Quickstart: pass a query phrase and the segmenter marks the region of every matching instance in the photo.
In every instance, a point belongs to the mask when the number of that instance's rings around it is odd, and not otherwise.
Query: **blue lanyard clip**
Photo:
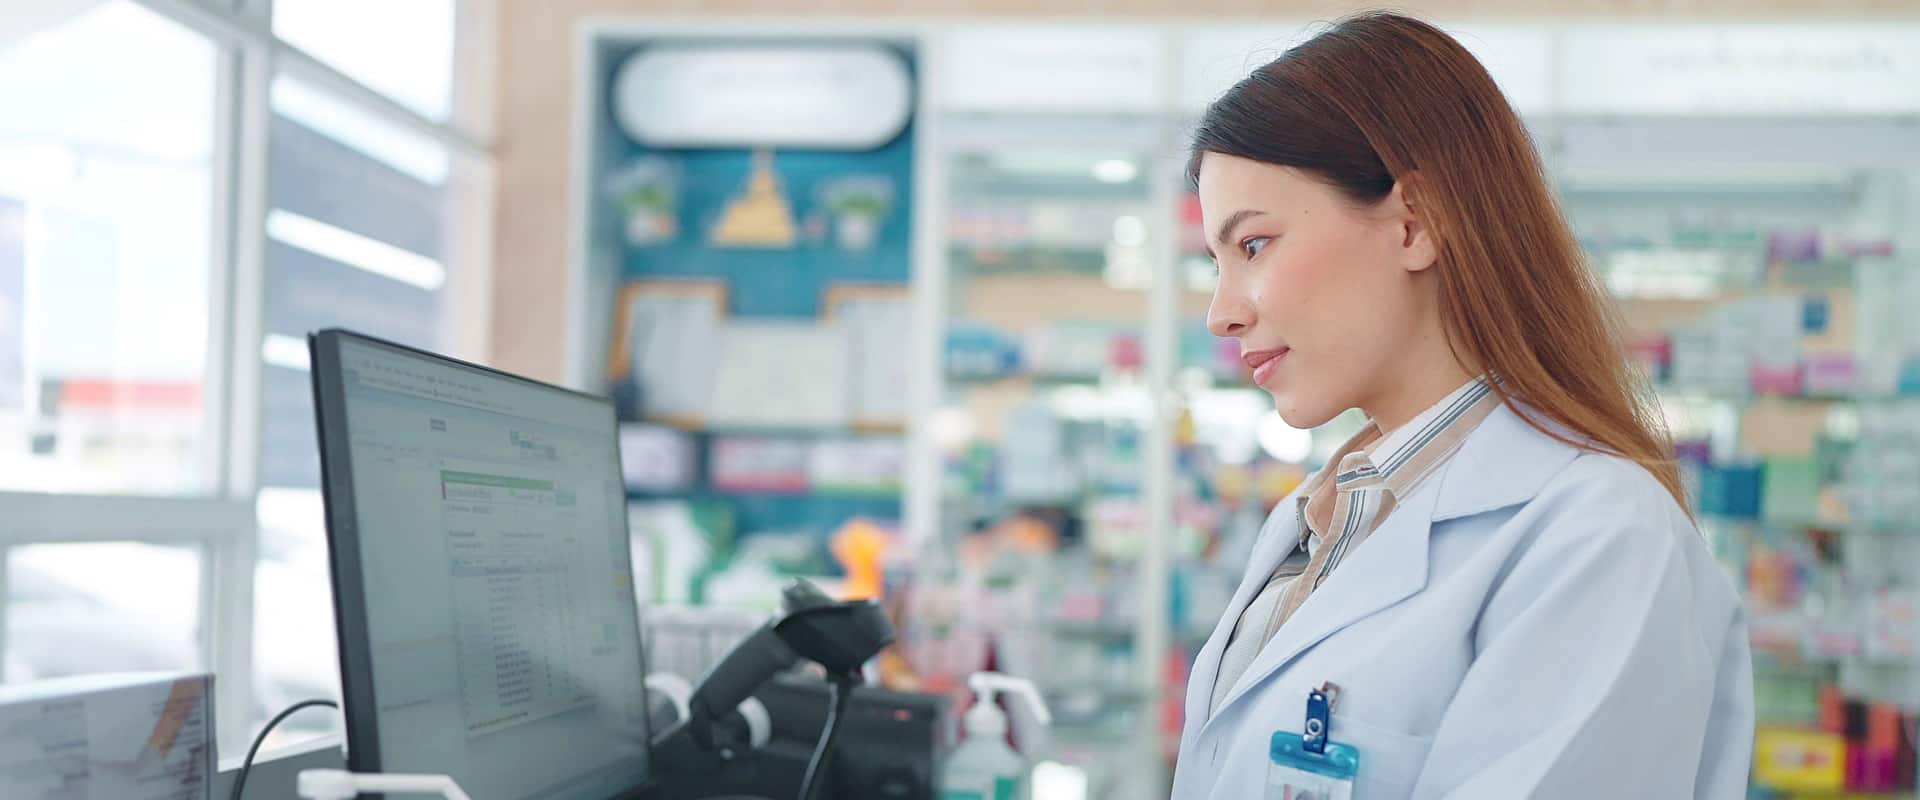
[[[1332,708],[1339,695],[1339,687],[1331,682],[1324,682],[1321,687],[1310,691],[1307,700],[1306,718],[1302,736],[1302,746],[1306,751],[1317,755],[1325,752],[1330,730],[1330,716]]]

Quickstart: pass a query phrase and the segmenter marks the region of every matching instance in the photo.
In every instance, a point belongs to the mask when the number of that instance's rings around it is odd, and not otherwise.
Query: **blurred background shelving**
[[[652,650],[659,667],[693,673],[770,607],[788,575],[885,597],[903,637],[878,670],[889,685],[945,693],[963,710],[967,672],[998,667],[1039,679],[1061,720],[1048,737],[1014,714],[1023,749],[1085,779],[1080,798],[1164,798],[1189,662],[1225,607],[1264,518],[1363,421],[1350,414],[1311,432],[1288,428],[1204,321],[1214,280],[1185,173],[1190,126],[1217,94],[1342,10],[1299,1],[1253,17],[1171,5],[1143,17],[957,16],[923,2],[795,24],[721,5],[670,21],[643,3],[513,3],[484,0],[72,0],[0,10],[0,377],[0,646],[0,681],[136,668],[215,671],[223,756],[279,707],[338,688],[304,332],[338,324],[617,398],[637,577],[654,628],[692,627],[685,606],[726,618],[723,633]],[[1881,796],[1910,781],[1920,670],[1920,145],[1920,21],[1874,2],[1786,1],[1761,19],[1751,3],[1472,4],[1431,4],[1432,16],[1480,57],[1526,123],[1598,281],[1618,297],[1629,348],[1674,434],[1703,530],[1749,606],[1762,730],[1754,797]],[[636,109],[673,119],[764,120],[767,86],[794,77],[821,106],[724,140],[654,141],[629,129],[620,73],[653,51],[731,46],[730,68],[767,68],[741,51],[795,44],[856,55],[859,70],[767,70],[764,81],[709,81]],[[886,130],[829,146],[778,137],[852,121]],[[332,717],[299,715],[268,746],[331,731]],[[881,77],[899,96],[844,89]]]
[[[1236,343],[1214,339],[1204,328],[1214,277],[1185,173],[1188,131],[1211,96],[1301,34],[1290,25],[1007,29],[990,26],[941,34],[921,72],[935,105],[919,110],[915,160],[913,310],[933,327],[904,386],[925,392],[907,416],[898,547],[887,558],[886,587],[903,635],[892,678],[966,703],[965,675],[987,667],[1035,677],[1058,713],[1050,737],[1014,713],[1016,742],[1084,773],[1092,797],[1160,796],[1180,731],[1185,670],[1226,607],[1254,539],[1271,508],[1365,422],[1352,413],[1310,432],[1287,427],[1239,363]],[[1920,329],[1908,330],[1901,309],[1920,305],[1920,281],[1910,278],[1920,204],[1913,121],[1901,115],[1792,113],[1775,104],[1699,108],[1655,92],[1594,100],[1534,79],[1555,56],[1543,43],[1588,36],[1632,52],[1631,31],[1488,25],[1458,28],[1489,64],[1540,145],[1545,169],[1599,280],[1619,301],[1626,340],[1674,434],[1705,533],[1750,604],[1758,660],[1764,759],[1774,746],[1845,748],[1875,715],[1920,713],[1912,606],[1920,558],[1906,525],[1920,506]],[[1843,773],[1796,772],[1784,763],[1756,770],[1755,796],[1849,787]],[[737,525],[725,538],[736,566],[769,526],[739,497],[713,496]],[[821,570],[837,507],[774,561]],[[999,85],[981,78],[999,73],[1051,77]]]

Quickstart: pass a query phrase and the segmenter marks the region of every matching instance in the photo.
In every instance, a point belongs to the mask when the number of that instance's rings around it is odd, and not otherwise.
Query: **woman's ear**
[[[1437,259],[1437,244],[1434,240],[1432,230],[1421,213],[1417,175],[1408,175],[1396,181],[1386,201],[1391,218],[1400,234],[1400,248],[1403,268],[1411,272],[1422,271],[1432,266]]]

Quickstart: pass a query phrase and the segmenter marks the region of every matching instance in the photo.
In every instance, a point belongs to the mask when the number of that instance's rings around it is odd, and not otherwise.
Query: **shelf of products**
[[[1149,162],[1143,145],[1096,153],[1031,144],[962,145],[942,156],[949,182],[947,279],[941,408],[931,427],[942,465],[939,556],[920,560],[901,584],[907,611],[902,650],[924,689],[953,692],[973,670],[992,668],[1036,678],[1052,706],[1055,722],[1043,756],[1082,770],[1095,797],[1137,765],[1143,723],[1159,717],[1154,694],[1144,690],[1136,644],[1144,438],[1149,422],[1143,343],[1150,267],[1146,227],[1155,198],[1141,175]],[[1026,735],[1015,718],[1015,739]]]
[[[1631,356],[1653,377],[1705,530],[1745,599],[1755,660],[1758,737],[1753,785],[1758,796],[1912,796],[1916,680],[1920,680],[1920,592],[1920,516],[1920,342],[1904,311],[1920,299],[1911,263],[1894,246],[1892,233],[1913,223],[1903,198],[1910,175],[1894,170],[1859,170],[1807,186],[1806,181],[1760,182],[1705,192],[1676,176],[1667,185],[1641,178],[1631,192],[1575,188],[1564,195],[1580,237],[1602,278],[1620,300],[1632,338]]]

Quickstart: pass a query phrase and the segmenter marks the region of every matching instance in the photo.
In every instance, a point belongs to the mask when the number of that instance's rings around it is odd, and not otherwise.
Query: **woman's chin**
[[[1274,396],[1276,410],[1282,421],[1292,428],[1304,430],[1315,428],[1325,424],[1339,414],[1339,410],[1327,410],[1286,393],[1270,393]]]

